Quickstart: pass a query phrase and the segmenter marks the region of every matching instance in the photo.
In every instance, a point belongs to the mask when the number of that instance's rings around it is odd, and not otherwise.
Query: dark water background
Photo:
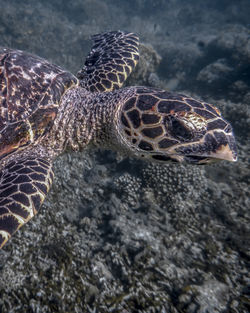
[[[216,104],[234,127],[238,145],[239,161],[233,164],[225,162],[205,167],[154,165],[131,159],[123,159],[114,153],[89,151],[61,156],[55,164],[56,178],[49,197],[37,217],[20,230],[0,253],[0,312],[196,312],[200,313],[223,312],[241,313],[250,311],[249,286],[249,174],[250,34],[250,4],[248,0],[230,1],[136,0],[132,1],[90,0],[58,1],[0,1],[0,45],[26,50],[39,55],[75,73],[80,69],[91,46],[89,38],[92,34],[118,29],[135,32],[141,37],[141,59],[137,68],[130,78],[128,84],[154,86],[179,91]]]

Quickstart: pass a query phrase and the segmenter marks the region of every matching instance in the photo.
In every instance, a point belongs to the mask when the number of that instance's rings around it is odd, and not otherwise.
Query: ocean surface
[[[250,170],[249,166],[250,128],[250,0],[197,1],[171,0],[75,0],[71,1],[47,0],[6,1],[0,0],[0,45],[32,52],[76,74],[80,70],[91,47],[90,36],[104,31],[121,30],[134,32],[140,36],[140,62],[125,85],[141,85],[157,87],[189,95],[216,105],[233,127],[236,138],[239,158],[236,163],[222,162],[206,166],[152,164],[131,158],[123,157],[118,153],[101,150],[62,154],[54,164],[55,178],[51,191],[37,216],[19,230],[0,252],[0,313],[108,312],[217,313],[250,313],[250,267],[249,190]]]

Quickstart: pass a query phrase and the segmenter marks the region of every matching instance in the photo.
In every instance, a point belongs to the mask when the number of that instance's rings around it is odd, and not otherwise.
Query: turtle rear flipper
[[[112,91],[121,87],[137,64],[139,59],[139,39],[136,34],[119,31],[93,35],[92,37],[94,44],[89,54],[86,59],[85,64],[81,71],[78,72],[77,76],[81,81],[81,86],[92,92],[101,92]]]
[[[10,162],[7,166],[3,168],[0,174],[0,249],[5,244],[15,231],[17,231],[21,226],[27,222],[36,214],[49,190],[52,183],[53,177],[52,165],[51,162],[41,157],[31,156],[26,156],[24,157],[16,158],[15,161]]]

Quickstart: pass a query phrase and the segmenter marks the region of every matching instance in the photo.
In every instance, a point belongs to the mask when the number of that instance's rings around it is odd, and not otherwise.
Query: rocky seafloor
[[[103,31],[120,29],[137,32],[142,39],[140,63],[127,84],[159,86],[163,88],[180,91],[216,104],[233,126],[238,144],[239,159],[237,163],[222,162],[214,165],[199,167],[183,165],[157,165],[123,157],[113,152],[88,150],[83,153],[74,153],[61,155],[55,163],[55,180],[51,191],[38,215],[18,232],[0,252],[0,313],[33,312],[41,313],[64,312],[124,312],[246,313],[250,311],[249,241],[249,185],[250,57],[249,1],[182,1],[178,0],[162,1],[99,1],[23,1],[1,1],[0,28],[0,45],[27,50],[40,55],[74,72],[81,68],[84,58],[91,46],[89,35]]]

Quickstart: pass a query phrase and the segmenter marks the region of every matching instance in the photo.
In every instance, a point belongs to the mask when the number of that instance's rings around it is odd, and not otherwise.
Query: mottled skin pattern
[[[52,167],[51,163],[46,161],[42,158],[38,158],[30,156],[30,157],[17,158],[16,160],[9,163],[5,170],[2,171],[0,175],[1,188],[0,199],[1,227],[0,234],[3,239],[2,245],[9,236],[13,233],[25,223],[29,221],[37,212],[49,190],[52,183],[53,177]]]
[[[73,75],[46,61],[30,54],[20,51],[15,51],[4,48],[0,50],[0,152],[0,158],[4,158],[4,156],[22,149],[35,142],[49,130],[53,124],[62,96],[68,89],[77,84],[77,80]]]
[[[124,35],[124,32],[117,31],[119,32],[114,32],[106,33],[106,35],[100,34],[92,36],[94,43],[90,53],[86,59],[83,69],[79,71],[77,76],[81,81],[81,86],[93,92],[98,92],[111,91],[120,88],[138,62],[139,58],[139,38],[135,34],[129,33]]]
[[[120,117],[122,124],[122,130],[126,144],[137,151],[142,150],[151,154],[141,154],[141,157],[148,157],[162,161],[185,161],[202,164],[211,162],[211,156],[217,152],[221,148],[221,144],[224,143],[224,147],[228,147],[233,153],[232,157],[236,159],[235,141],[232,135],[232,129],[229,123],[223,119],[218,109],[212,105],[207,103],[195,100],[188,96],[180,95],[157,89],[138,87],[134,95],[124,105]]]
[[[134,34],[121,32],[113,32],[94,36],[95,43],[83,68],[78,75],[79,80],[73,75],[55,65],[49,63],[45,60],[22,51],[0,48],[0,248],[6,243],[13,233],[36,214],[49,190],[53,179],[52,163],[55,158],[65,150],[82,150],[88,145],[114,149],[135,156],[161,162],[171,161],[176,162],[186,161],[195,164],[208,163],[218,159],[236,161],[237,157],[234,138],[230,124],[223,119],[215,107],[183,95],[178,95],[158,89],[139,87],[120,88],[137,63],[139,57],[138,46],[138,38]]]

